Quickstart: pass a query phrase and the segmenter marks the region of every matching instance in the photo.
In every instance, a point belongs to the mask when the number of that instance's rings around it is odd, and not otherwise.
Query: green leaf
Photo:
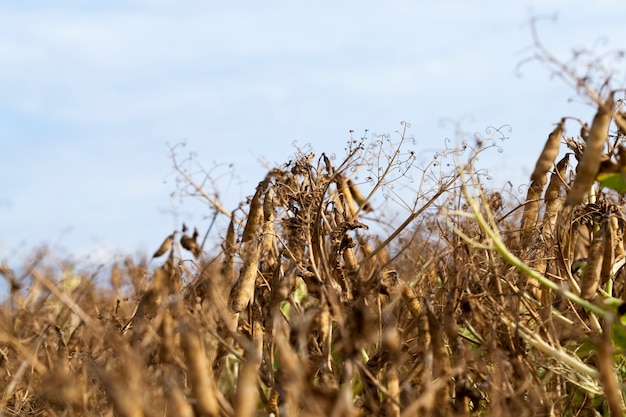
[[[626,193],[626,173],[622,172],[618,172],[616,173],[602,173],[597,176],[597,180],[601,186],[606,188],[610,188],[620,193]]]
[[[622,324],[614,321],[613,326],[613,338],[612,336],[614,346],[618,350],[626,350],[626,327]]]

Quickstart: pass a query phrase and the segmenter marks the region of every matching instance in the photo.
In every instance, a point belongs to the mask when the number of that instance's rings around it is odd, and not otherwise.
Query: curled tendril
[[[403,125],[403,127],[409,129],[407,128],[411,128],[411,124],[410,123],[405,121],[401,121],[402,122],[400,123],[402,127]]]
[[[306,142],[308,143],[305,143],[301,150],[305,155],[307,155],[315,152],[312,144],[310,142]]]
[[[513,130],[511,126],[507,124],[504,124],[499,127],[489,126],[485,129],[486,133],[492,137],[494,137],[496,134],[499,135],[499,139],[503,141],[507,139],[509,139],[509,137],[505,135],[504,131],[511,133]]]
[[[530,186],[529,184],[520,184],[517,188],[517,192],[521,195],[523,195],[527,193]]]
[[[492,180],[493,178],[486,169],[480,169],[475,171],[475,176],[483,178],[487,180]]]

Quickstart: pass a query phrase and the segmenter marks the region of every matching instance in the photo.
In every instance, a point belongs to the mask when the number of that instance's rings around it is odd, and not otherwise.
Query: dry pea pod
[[[348,179],[348,186],[354,200],[364,212],[371,212],[373,207],[367,202],[366,198],[361,191],[357,186],[352,180]]]
[[[527,192],[526,200],[524,204],[524,210],[522,216],[521,227],[522,237],[522,241],[526,242],[533,236],[539,215],[539,204],[542,192],[546,182],[545,177],[532,182]]]
[[[194,227],[193,235],[190,236],[184,233],[186,231],[186,227],[183,223],[183,233],[180,239],[180,243],[183,248],[189,251],[193,254],[195,258],[199,257],[201,253],[201,249],[197,242],[197,239],[199,235],[197,228]]]
[[[387,391],[389,396],[386,402],[386,416],[400,417],[400,402],[399,400],[401,391],[400,386],[400,382],[398,370],[398,365],[392,362],[388,365],[387,374]]]
[[[261,362],[260,354],[252,350],[252,352],[248,352],[247,359],[240,365],[237,382],[237,387],[235,401],[235,417],[252,417],[256,415],[256,411],[259,392],[257,385],[258,369]]]
[[[522,217],[521,228],[522,242],[528,242],[534,235],[539,217],[540,205],[540,199],[547,181],[546,175],[553,165],[558,154],[564,129],[565,119],[563,118],[557,125],[555,129],[550,133],[543,150],[538,159],[534,170],[531,176],[531,185],[528,189]],[[557,165],[557,173],[552,175],[550,183],[545,196],[546,201],[549,199],[553,201],[550,212],[547,208],[544,214],[544,224],[551,224],[556,214],[556,210],[558,205],[558,196],[561,183],[558,177],[567,165],[567,157],[559,162],[561,170]]]
[[[616,353],[613,347],[612,336],[611,330],[606,328],[607,326],[603,330],[603,335],[600,342],[597,346],[598,367],[600,379],[609,410],[609,415],[614,416],[624,415],[625,406],[622,394],[621,380],[615,370],[615,362],[614,358]]]
[[[615,263],[614,239],[615,231],[612,226],[612,223],[610,217],[604,221],[605,230],[604,237],[605,241],[604,244],[603,263],[602,261],[601,276],[601,284],[605,284],[612,276],[612,270]]]
[[[600,283],[606,241],[605,237],[607,225],[607,221],[604,221],[595,235],[589,248],[589,253],[586,267],[582,276],[581,283],[581,297],[587,300],[591,300],[595,298],[597,294],[597,290]]]
[[[422,312],[422,305],[419,300],[413,289],[406,283],[402,281],[401,288],[401,293],[404,300],[407,305],[412,313],[413,313],[415,317],[419,317]]]
[[[219,405],[216,393],[217,389],[216,384],[210,363],[207,359],[207,351],[199,336],[192,329],[190,325],[185,323],[180,332],[181,346],[187,366],[188,380],[192,395],[195,400],[196,411],[201,415],[210,416],[219,416]]]
[[[611,215],[610,218],[612,230],[614,231],[614,239],[613,243],[614,249],[614,253],[616,258],[623,256],[625,254],[623,242],[623,230],[620,226],[620,221],[617,215]]]
[[[256,280],[261,251],[261,246],[259,242],[255,241],[249,241],[244,243],[244,247],[242,255],[243,259],[243,263],[238,280],[233,287],[230,293],[231,307],[233,312],[238,313],[242,311],[246,308],[253,296]]]
[[[275,213],[274,215],[275,207],[274,191],[273,187],[269,187],[265,195],[263,205],[263,244],[261,252],[266,253],[270,251],[275,244],[275,234],[276,234],[274,225]]]
[[[261,201],[266,187],[267,181],[262,181],[257,187],[255,194],[250,204],[250,209],[242,236],[242,242],[244,243],[256,239],[258,228],[263,218],[263,206]]]
[[[172,246],[174,240],[174,236],[175,234],[173,233],[166,237],[165,239],[157,250],[153,255],[153,259],[161,256],[165,254]]]
[[[538,159],[534,170],[531,176],[531,181],[538,181],[545,176],[552,166],[559,151],[561,138],[563,134],[564,130],[565,119],[563,118],[557,125],[555,129],[550,134],[542,152],[541,153]]]
[[[550,181],[546,190],[544,198],[545,204],[546,202],[543,220],[543,230],[551,232],[553,231],[558,213],[562,203],[562,198],[560,198],[560,191],[563,184],[563,178],[565,178],[569,156],[570,155],[565,155],[556,165],[555,169],[550,178]]]
[[[184,393],[178,386],[174,385],[175,386],[167,386],[165,390],[164,389],[167,403],[166,413],[166,417],[194,417],[194,412],[187,399]]]
[[[259,185],[250,206],[250,210],[243,234],[243,254],[242,252],[243,263],[238,280],[231,290],[230,295],[231,308],[233,312],[238,313],[244,310],[253,297],[261,251],[261,245],[257,237],[260,224],[263,218],[263,208],[261,203],[261,199],[264,192],[266,181],[262,181]]]
[[[344,249],[343,254],[343,258],[347,269],[350,270],[356,270],[358,267],[358,262],[354,253],[354,252],[353,248],[349,247],[348,247]]]
[[[560,194],[560,188],[564,185],[563,179],[565,178],[567,167],[569,160],[569,154],[566,154],[556,165],[555,169],[550,178],[550,181],[546,190],[544,200],[547,206],[559,199]]]
[[[343,176],[339,176],[336,181],[337,187],[342,195],[345,202],[346,209],[344,213],[346,217],[352,217],[356,215],[357,209],[356,203],[351,192],[351,190],[348,184],[348,180]]]
[[[233,281],[234,275],[234,260],[236,251],[235,240],[235,230],[234,225],[235,217],[233,212],[231,217],[227,231],[226,236],[222,244],[222,248],[224,253],[221,272],[225,279],[229,283]]]
[[[576,205],[581,203],[596,179],[602,159],[604,147],[608,137],[608,131],[614,106],[613,95],[611,92],[604,103],[600,104],[589,131],[588,138],[585,149],[576,169],[576,176],[573,184],[568,194],[565,205]]]
[[[324,161],[326,173],[327,175],[331,175],[334,173],[334,169],[330,160],[326,154],[324,153],[322,153],[322,157]]]
[[[144,402],[143,390],[147,385],[144,379],[145,374],[140,367],[141,360],[138,359],[137,352],[131,351],[127,346],[123,346],[117,349],[119,365],[111,369],[101,372],[100,379],[108,397],[112,404],[116,416],[141,417],[148,415],[146,411],[147,406]]]
[[[387,383],[387,392],[388,396],[386,400],[386,416],[400,417],[400,395],[401,391],[400,386],[401,384],[398,370],[400,363],[401,342],[397,329],[397,320],[385,320],[385,328],[381,336],[383,348],[389,357],[388,362],[386,375]]]
[[[430,343],[430,347],[433,359],[432,364],[432,372],[433,378],[443,378],[450,373],[451,367],[450,359],[446,345],[444,341],[444,332],[441,321],[434,312],[430,304],[426,301],[425,310],[428,321],[428,325],[431,337]],[[449,407],[450,387],[446,384],[439,392],[435,405],[437,409],[441,411],[440,415],[449,415]]]

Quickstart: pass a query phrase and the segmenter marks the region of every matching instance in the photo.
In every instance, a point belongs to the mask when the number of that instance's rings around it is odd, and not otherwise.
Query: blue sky
[[[266,171],[261,162],[285,163],[295,151],[293,143],[341,156],[350,130],[389,134],[400,129],[400,121],[410,121],[417,151],[442,148],[444,138],[454,136],[454,126],[440,124],[443,119],[459,121],[468,133],[506,124],[513,128],[502,153],[492,153],[480,163],[491,171],[495,188],[512,179],[516,186],[525,183],[548,133],[563,115],[591,118],[593,110],[582,103],[567,101],[576,94],[534,62],[517,70],[518,64],[530,55],[531,38],[527,20],[531,13],[557,15],[557,20],[539,23],[540,37],[551,51],[566,60],[573,47],[593,46],[605,38],[609,49],[624,48],[626,3],[619,1],[451,1],[435,2],[409,1],[254,1],[222,2],[134,0],[100,2],[70,0],[3,2],[0,6],[0,259],[21,260],[34,247],[46,244],[63,255],[105,262],[126,253],[149,256],[164,237],[183,221],[207,229],[207,208],[194,200],[171,199],[175,187],[167,145],[187,141],[183,154],[192,150],[206,168],[223,163],[215,171],[225,203],[234,209],[238,201],[251,193]],[[233,164],[234,179],[228,176],[227,164]]]

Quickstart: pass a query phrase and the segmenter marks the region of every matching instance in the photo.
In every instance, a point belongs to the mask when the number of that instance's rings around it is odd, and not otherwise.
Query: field
[[[0,308],[0,354],[3,415],[80,416],[442,416],[571,416],[624,415],[626,328],[622,321],[626,288],[623,199],[626,188],[626,120],[611,77],[601,77],[596,65],[562,64],[537,43],[537,59],[573,86],[597,111],[589,123],[567,116],[549,128],[544,148],[538,157],[524,201],[516,202],[501,190],[486,190],[475,162],[478,155],[497,150],[506,134],[497,128],[445,148],[430,161],[418,161],[406,123],[399,136],[349,141],[343,159],[298,150],[292,161],[269,170],[248,199],[236,208],[225,208],[195,159],[172,157],[182,191],[208,203],[213,214],[228,221],[217,251],[207,251],[197,230],[172,231],[156,254],[161,266],[149,269],[147,260],[132,259],[108,267],[109,283],[92,279],[98,271],[78,271],[65,264],[49,265],[39,253],[20,275],[2,262],[0,272],[10,285],[10,296]],[[384,224],[378,211],[388,209],[390,203],[403,208],[406,217],[396,224]]]

